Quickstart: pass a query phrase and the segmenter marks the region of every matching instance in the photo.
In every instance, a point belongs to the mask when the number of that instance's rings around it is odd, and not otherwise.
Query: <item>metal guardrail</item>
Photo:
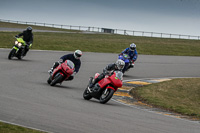
[[[200,40],[200,36],[185,35],[177,34],[163,33],[153,32],[137,31],[128,30],[118,29],[113,29],[114,31],[113,35],[114,34],[119,34],[123,35],[138,36],[152,37],[165,38],[170,38],[183,39],[187,39]],[[32,22],[18,21],[8,20],[0,19],[1,22],[5,22],[21,24],[31,25],[40,26],[49,27],[65,29],[74,30],[84,31],[95,32],[102,32],[102,29],[104,28],[96,27],[79,26],[68,25],[52,24],[46,23]]]

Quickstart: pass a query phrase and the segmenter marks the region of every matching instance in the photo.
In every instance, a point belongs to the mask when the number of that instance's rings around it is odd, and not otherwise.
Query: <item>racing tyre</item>
[[[47,81],[48,85],[49,84],[52,82],[51,77],[52,76],[50,76]]]
[[[112,97],[114,93],[114,90],[112,89],[105,89],[102,94],[100,98],[100,103],[104,104],[108,102]]]
[[[83,98],[86,100],[90,100],[92,97],[89,93],[88,89],[86,88],[83,94]]]
[[[17,56],[17,57],[20,61],[23,57],[24,56]]]
[[[60,74],[56,75],[56,76],[52,81],[50,84],[52,86],[53,86],[57,83],[60,83],[62,81],[63,77],[61,74]]]
[[[8,57],[8,59],[12,59],[15,55],[16,51],[15,49],[12,49],[9,54]]]

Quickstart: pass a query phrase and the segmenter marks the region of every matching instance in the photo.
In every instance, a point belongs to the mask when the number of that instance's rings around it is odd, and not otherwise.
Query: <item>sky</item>
[[[139,31],[154,32],[165,33],[178,34],[200,36],[200,0],[0,0],[0,19],[12,20],[19,21],[36,22],[56,24],[70,25],[77,26],[82,26],[106,28],[119,29]]]

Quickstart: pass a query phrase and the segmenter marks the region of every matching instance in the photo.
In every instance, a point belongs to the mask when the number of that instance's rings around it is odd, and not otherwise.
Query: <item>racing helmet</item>
[[[80,58],[82,55],[82,51],[78,50],[77,49],[74,53],[75,60],[76,59],[80,59]]]
[[[26,30],[29,32],[32,32],[32,27],[30,26],[28,26]]]
[[[130,50],[133,51],[136,49],[136,44],[132,43],[130,45]]]
[[[117,68],[120,70],[122,70],[124,68],[125,64],[125,62],[123,61],[124,60],[118,59],[115,64],[116,64]]]

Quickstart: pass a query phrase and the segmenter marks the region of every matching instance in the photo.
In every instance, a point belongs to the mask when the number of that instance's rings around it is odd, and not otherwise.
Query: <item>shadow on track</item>
[[[129,75],[125,75],[127,74],[123,75],[123,77],[127,78],[131,78],[132,79],[136,78],[136,79],[140,77]]]
[[[118,104],[114,102],[110,99],[107,103],[103,104],[100,103],[98,99],[93,98],[89,100],[85,100],[84,98],[79,98],[77,99],[82,100],[88,102],[97,104],[105,106],[119,106],[119,104]],[[122,105],[120,105],[120,106],[121,106]]]
[[[3,58],[8,60],[11,61],[22,61],[33,62],[35,60],[23,59],[19,59],[15,58],[10,60],[6,58]]]
[[[38,82],[37,84],[41,85],[44,86],[42,85],[48,86],[52,88],[56,88],[55,89],[57,88],[64,89],[77,89],[74,87],[70,86],[66,86],[58,84],[54,85],[56,86],[50,86],[46,81],[44,82]]]

